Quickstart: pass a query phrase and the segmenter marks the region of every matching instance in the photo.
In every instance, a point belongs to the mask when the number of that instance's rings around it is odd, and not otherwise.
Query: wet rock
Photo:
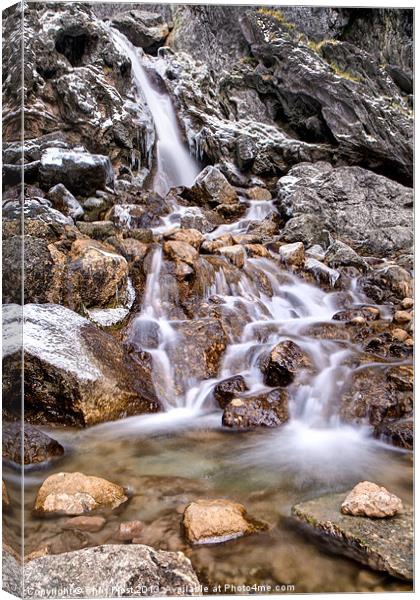
[[[379,318],[380,314],[379,310],[374,307],[363,307],[357,308],[343,310],[338,312],[333,315],[333,320],[338,321],[348,321],[357,322],[353,320],[359,318],[363,319],[363,322],[375,320]]]
[[[412,308],[413,308],[414,304],[413,298],[407,298],[409,297],[402,299],[401,305],[403,309],[404,310],[408,310]]]
[[[308,359],[296,343],[290,340],[287,340],[280,343],[273,348],[268,356],[262,359],[261,367],[264,377],[264,384],[272,386],[287,386],[293,381],[299,369],[309,368],[310,364]]]
[[[86,426],[131,415],[158,411],[159,405],[154,390],[148,365],[140,360],[134,362],[115,338],[94,326],[91,322],[63,306],[48,304],[29,304],[24,306],[25,332],[25,419],[32,423],[58,422],[64,424]],[[17,340],[11,340],[5,349],[4,368],[10,374],[4,382],[4,410],[13,415],[20,416],[20,403],[12,400],[19,397],[14,388],[19,380],[15,374],[20,371],[20,347]],[[17,316],[10,304],[4,311],[5,326],[13,327]],[[69,332],[71,332],[71,342],[69,346]]]
[[[177,385],[182,389],[189,388],[188,379],[202,380],[217,376],[221,360],[228,341],[226,333],[220,321],[213,318],[203,318],[190,321],[179,321],[174,323],[174,327],[179,336],[179,340],[175,346],[169,349],[169,356],[174,369]]]
[[[270,256],[269,252],[266,247],[261,244],[256,243],[258,244],[245,244],[244,246],[247,256],[252,257],[250,258],[260,257],[267,258]]]
[[[361,257],[348,245],[337,240],[329,246],[325,254],[325,262],[328,266],[333,268],[350,266],[351,267],[355,267],[363,272],[368,270],[368,263]]]
[[[212,231],[215,227],[205,215],[201,212],[191,212],[186,211],[184,215],[181,218],[181,227],[188,229],[194,229],[199,231],[204,234]]]
[[[245,506],[228,500],[222,499],[208,500],[203,498],[189,504],[184,511],[182,522],[187,540],[192,544],[207,544],[224,542],[251,533],[255,531],[255,527],[247,518]]]
[[[55,208],[67,216],[69,216],[76,220],[84,214],[84,210],[76,198],[67,190],[63,184],[59,183],[50,189],[48,193],[48,197],[51,201],[54,208]]]
[[[376,427],[384,421],[406,417],[412,415],[413,405],[413,370],[411,366],[379,367],[368,367],[355,371],[346,387],[340,403],[340,415],[345,421],[362,423],[367,422]]]
[[[135,521],[129,521],[120,523],[117,533],[117,538],[122,541],[130,541],[136,538],[140,538],[142,534],[143,530],[143,523],[137,520]]]
[[[79,516],[68,519],[62,526],[62,529],[67,530],[77,530],[89,532],[97,532],[101,530],[104,526],[106,522],[105,518],[101,516]]]
[[[219,205],[234,204],[238,203],[238,197],[236,192],[226,178],[216,167],[208,166],[199,174],[190,190],[185,190],[183,193],[187,198],[191,198],[197,205],[206,207],[213,208]]]
[[[408,337],[409,339],[409,334],[403,329],[395,328],[397,329],[393,329],[391,333],[393,338],[400,342],[404,342]]]
[[[133,45],[144,49],[151,54],[155,54],[159,48],[164,44],[165,40],[169,33],[168,25],[164,21],[161,14],[139,10],[131,10],[120,14],[112,19],[112,25],[126,36],[130,40]]]
[[[246,252],[244,248],[240,245],[235,245],[233,246],[223,246],[220,248],[218,248],[216,252],[221,255],[226,257],[232,263],[239,268],[241,268],[244,266],[246,258]]]
[[[64,449],[61,444],[39,430],[26,423],[19,422],[3,423],[3,436],[2,441],[3,459],[11,461],[20,465],[23,464],[27,465],[41,463],[63,455]]]
[[[376,518],[392,517],[403,510],[403,505],[401,499],[384,488],[372,482],[364,481],[357,484],[346,497],[341,505],[341,512],[346,515],[361,516]]]
[[[8,508],[6,507],[10,506],[10,501],[5,482],[2,479],[2,502],[3,508]]]
[[[107,508],[114,509],[126,502],[128,498],[123,488],[102,478],[85,475],[81,473],[63,473],[53,474],[45,480],[38,492],[34,508],[35,512],[42,514],[55,514],[80,515],[101,508]]]
[[[301,241],[307,245],[322,243],[322,232],[326,230],[343,241],[347,241],[354,250],[368,256],[393,256],[403,251],[410,252],[412,245],[412,190],[384,177],[358,167],[341,167],[325,171],[313,164],[311,173],[307,173],[305,165],[298,165],[289,170],[287,185],[279,186],[279,197],[280,209],[284,217],[289,219],[282,234],[287,241]],[[295,219],[299,220],[299,227],[295,227]],[[301,227],[305,220],[305,228]]]
[[[173,552],[157,551],[147,546],[139,545],[103,545],[52,556],[47,556],[30,561],[25,567],[25,583],[33,589],[41,590],[44,594],[54,586],[63,589],[69,589],[76,582],[81,597],[113,597],[122,590],[130,590],[130,596],[138,597],[143,595],[176,596],[190,596],[201,595],[198,579],[188,558],[181,552]]]
[[[260,426],[267,427],[276,427],[287,421],[289,417],[288,406],[288,396],[286,390],[282,389],[277,389],[266,392],[253,396],[237,396],[226,405],[223,413],[222,424],[227,427],[244,430]]]
[[[76,309],[81,305],[87,308],[94,307],[104,307],[117,304],[124,298],[127,291],[128,265],[124,257],[114,252],[106,245],[90,240],[81,239],[74,242],[71,248],[71,256],[72,260],[68,267],[70,283],[72,289],[71,302]]]
[[[184,228],[182,229],[176,230],[165,235],[166,238],[172,240],[177,241],[184,242],[192,246],[197,250],[199,250],[201,244],[204,239],[204,237],[200,231],[193,229]]]
[[[48,189],[61,183],[71,192],[75,194],[88,195],[93,193],[97,190],[102,190],[109,186],[113,186],[114,176],[110,159],[106,156],[90,154],[86,152],[71,151],[60,148],[48,148],[41,157],[40,170],[40,180],[43,187]]]
[[[331,494],[296,505],[292,509],[292,515],[303,522],[315,533],[321,536],[335,546],[336,550],[366,565],[375,570],[384,571],[400,579],[411,580],[413,576],[413,509],[406,506],[400,514],[388,519],[373,519],[344,515],[340,512],[340,507],[347,494]]]
[[[292,244],[285,244],[279,248],[279,253],[280,261],[288,266],[303,267],[305,260],[305,251],[304,246],[302,242],[297,242]]]
[[[311,257],[306,259],[304,267],[306,271],[314,277],[315,281],[321,284],[326,284],[329,286],[334,287],[336,283],[340,277],[340,273],[336,270],[329,267],[325,265],[321,262]]]
[[[405,324],[410,323],[413,319],[413,314],[407,311],[396,311],[394,315],[393,319],[396,323]]]
[[[240,375],[236,375],[220,382],[215,386],[214,391],[214,395],[215,399],[218,403],[221,408],[225,408],[226,406],[238,393],[247,391],[248,387],[247,386],[244,378]]]
[[[168,241],[163,244],[163,249],[165,254],[171,259],[176,261],[180,261],[188,265],[193,267],[196,263],[199,257],[199,255],[196,249],[188,243],[183,241]]]
[[[386,420],[375,427],[374,432],[375,436],[386,440],[386,441],[390,442],[395,446],[410,450],[413,450],[414,431],[413,430],[413,419],[399,419],[395,420]]]
[[[385,301],[392,301],[394,297],[397,301],[413,294],[413,278],[407,270],[395,264],[389,264],[361,278],[358,282],[358,287],[376,302],[381,303]]]

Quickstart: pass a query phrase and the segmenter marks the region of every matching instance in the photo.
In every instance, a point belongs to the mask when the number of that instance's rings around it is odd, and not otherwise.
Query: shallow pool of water
[[[119,521],[139,519],[145,524],[141,542],[164,550],[182,550],[190,557],[202,583],[214,586],[214,591],[235,592],[235,586],[262,586],[258,590],[282,591],[281,585],[294,585],[294,592],[385,591],[410,590],[410,585],[369,569],[337,554],[308,535],[290,515],[293,504],[330,492],[345,491],[361,480],[369,479],[385,486],[402,497],[404,502],[412,504],[412,467],[411,454],[394,449],[370,438],[366,431],[349,427],[314,429],[294,420],[279,429],[238,433],[220,428],[221,416],[219,412],[199,417],[191,411],[181,409],[172,413],[132,418],[84,430],[45,429],[66,447],[66,456],[42,470],[28,469],[25,490],[25,554],[49,545],[52,552],[62,552],[82,547],[115,542],[114,537]],[[67,517],[39,518],[31,514],[37,490],[47,476],[58,471],[80,471],[89,475],[102,476],[127,488],[130,494],[130,502],[107,516],[107,524],[101,532],[93,533],[63,531],[62,526]],[[267,531],[217,545],[192,547],[183,540],[180,524],[184,507],[196,498],[221,498],[243,502],[251,516],[268,524]],[[19,515],[16,511],[5,516],[7,541],[15,543],[19,525]],[[18,480],[13,471],[6,469],[5,476],[12,498],[18,498]]]

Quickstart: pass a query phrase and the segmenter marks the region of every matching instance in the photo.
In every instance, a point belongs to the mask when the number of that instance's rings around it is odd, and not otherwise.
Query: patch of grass
[[[323,46],[327,44],[333,45],[337,45],[339,42],[335,39],[325,39],[327,40],[322,40],[318,42],[311,40],[308,41],[308,47],[315,52],[319,53]]]
[[[288,29],[294,29],[295,25],[287,21],[282,11],[277,9],[273,9],[266,7],[260,7],[257,12],[264,15],[272,18],[282,25],[284,27]]]
[[[359,77],[352,75],[352,74],[341,69],[336,63],[332,62],[333,63],[329,63],[329,65],[332,69],[336,75],[345,79],[351,81],[355,83],[361,83],[362,79]]]

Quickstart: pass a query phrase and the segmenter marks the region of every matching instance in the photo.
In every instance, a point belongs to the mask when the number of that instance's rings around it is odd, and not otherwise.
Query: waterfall
[[[157,165],[152,189],[164,197],[172,186],[191,186],[200,170],[198,163],[191,157],[184,142],[179,128],[175,111],[170,98],[167,93],[157,89],[150,80],[143,64],[145,58],[141,50],[133,45],[124,34],[109,26],[109,31],[116,45],[122,53],[129,57],[131,61],[133,80],[138,97],[145,100],[153,118],[157,137],[156,148]]]

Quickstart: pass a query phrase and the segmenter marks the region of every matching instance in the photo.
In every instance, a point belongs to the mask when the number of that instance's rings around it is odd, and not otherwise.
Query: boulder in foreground
[[[56,555],[47,556],[30,561],[25,567],[25,583],[38,595],[44,594],[52,588],[73,589],[72,597],[116,597],[127,596],[131,597],[148,596],[184,596],[201,595],[197,577],[188,558],[181,552],[157,551],[147,546],[137,545],[104,545]]]
[[[384,488],[372,482],[364,481],[356,485],[347,496],[341,506],[341,513],[356,516],[377,517],[375,518],[391,517],[402,511],[403,507],[401,499]]]
[[[39,490],[35,503],[35,512],[43,514],[55,514],[80,515],[101,508],[107,508],[114,509],[128,500],[123,488],[100,477],[88,476],[81,473],[67,473],[61,472],[50,476],[44,482]]]
[[[261,524],[253,523],[248,520],[245,507],[238,503],[224,499],[200,499],[189,504],[185,509],[182,522],[187,540],[193,544],[210,544],[223,542],[252,533],[263,526]]]
[[[387,519],[373,519],[344,515],[340,512],[340,508],[347,494],[330,494],[296,505],[292,509],[292,514],[311,528],[313,532],[328,540],[330,544],[336,547],[337,551],[366,565],[375,570],[387,572],[393,576],[405,580],[413,580],[413,509],[406,506],[402,512],[394,517]]]

